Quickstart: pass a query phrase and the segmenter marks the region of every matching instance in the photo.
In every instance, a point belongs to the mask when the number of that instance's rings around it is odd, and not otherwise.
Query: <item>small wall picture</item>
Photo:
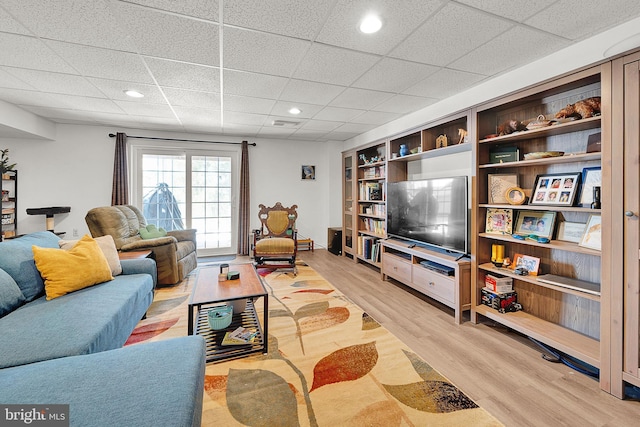
[[[513,220],[513,209],[498,209],[488,208],[486,214],[486,233],[493,234],[512,234]]]
[[[567,206],[573,206],[579,187],[581,172],[572,173],[546,174],[537,176],[532,194],[528,204],[532,205]]]
[[[533,235],[550,239],[552,238],[556,216],[556,212],[542,211],[519,211],[514,231],[515,234],[524,235]]]
[[[588,221],[584,230],[584,233],[579,243],[579,246],[596,250],[601,250],[601,215],[591,215]]]
[[[302,175],[302,180],[315,180],[315,175],[316,171],[315,169],[315,165],[302,165],[301,169]]]

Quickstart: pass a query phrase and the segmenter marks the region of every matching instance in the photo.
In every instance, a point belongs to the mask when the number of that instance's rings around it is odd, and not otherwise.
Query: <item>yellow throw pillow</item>
[[[74,291],[79,290],[100,283],[113,280],[109,265],[102,251],[95,240],[86,234],[73,248],[68,251],[62,249],[48,248],[43,248],[36,246],[32,246],[36,266],[44,280],[45,286],[46,299],[50,300]]]
[[[92,238],[95,240],[105,256],[109,264],[113,276],[116,276],[122,273],[122,267],[120,261],[118,252],[113,237],[110,235]],[[65,250],[69,250],[73,248],[79,240],[61,240],[58,241],[60,248]]]

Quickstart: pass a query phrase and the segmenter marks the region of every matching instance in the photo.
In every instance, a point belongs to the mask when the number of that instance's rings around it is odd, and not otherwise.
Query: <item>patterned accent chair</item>
[[[117,249],[122,252],[133,251],[151,250],[157,266],[158,279],[158,285],[173,285],[178,283],[197,267],[197,252],[196,229],[168,231],[166,236],[143,240],[139,233],[140,228],[146,227],[147,221],[139,209],[131,205],[117,205],[115,206],[98,207],[90,210],[85,217],[86,222],[93,238],[110,234],[114,239]]]
[[[256,266],[262,268],[276,269],[281,268],[294,268],[295,274],[295,265],[297,250],[295,223],[297,216],[297,204],[290,207],[283,207],[281,203],[277,202],[273,207],[267,207],[262,204],[259,205],[260,210],[258,214],[261,224],[261,228],[254,233],[254,249],[253,253]]]

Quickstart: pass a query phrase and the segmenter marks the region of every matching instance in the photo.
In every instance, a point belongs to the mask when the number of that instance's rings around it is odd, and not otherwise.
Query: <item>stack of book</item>
[[[234,331],[226,332],[221,345],[244,345],[253,343],[258,333],[256,330],[243,327],[237,327]]]

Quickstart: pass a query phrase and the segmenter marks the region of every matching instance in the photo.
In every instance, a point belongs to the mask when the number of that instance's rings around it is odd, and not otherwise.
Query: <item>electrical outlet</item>
[[[73,232],[73,237],[78,237],[78,229],[74,228],[72,234]]]

